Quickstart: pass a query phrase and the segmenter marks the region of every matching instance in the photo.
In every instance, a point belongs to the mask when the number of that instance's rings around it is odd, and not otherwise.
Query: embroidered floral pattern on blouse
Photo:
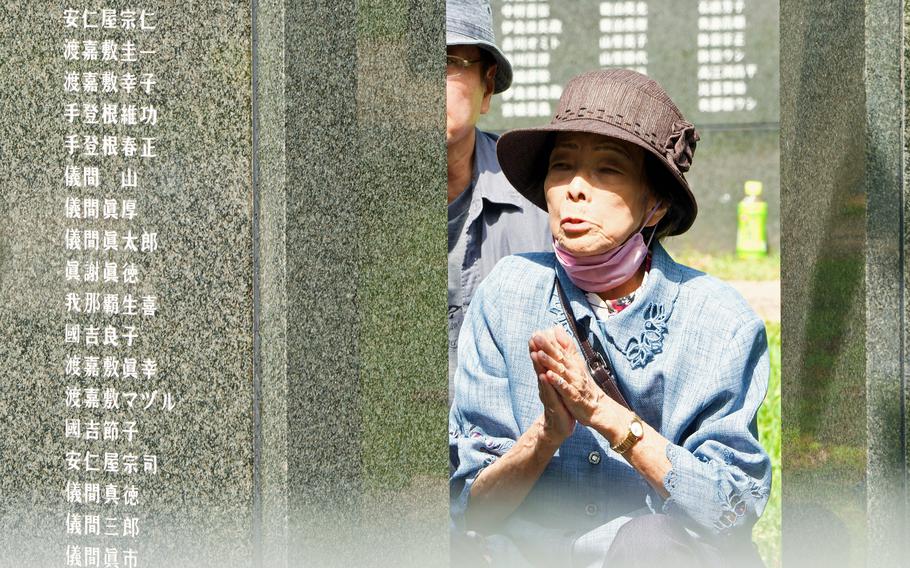
[[[749,488],[739,492],[731,491],[722,505],[722,511],[719,519],[713,523],[718,531],[723,532],[736,525],[748,509],[746,499],[749,498],[760,500],[764,497],[764,493],[761,488],[753,482]]]
[[[663,339],[667,332],[666,320],[668,316],[662,304],[650,303],[644,312],[645,328],[638,338],[630,338],[624,354],[634,368],[643,367],[652,360],[655,355],[663,351]]]

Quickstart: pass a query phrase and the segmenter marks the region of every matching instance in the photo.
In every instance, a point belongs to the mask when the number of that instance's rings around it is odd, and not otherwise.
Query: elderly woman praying
[[[659,244],[662,237],[684,233],[696,218],[697,204],[684,175],[690,166],[699,135],[656,81],[629,70],[604,70],[579,75],[566,86],[553,121],[543,127],[508,131],[496,148],[503,171],[514,187],[549,215],[554,251],[503,258],[476,292],[461,332],[450,420],[451,494],[454,525],[495,565],[621,566],[630,565],[716,566],[760,564],[750,532],[767,501],[771,482],[771,461],[757,438],[756,414],[767,390],[769,364],[764,323],[729,285],[675,262]]]

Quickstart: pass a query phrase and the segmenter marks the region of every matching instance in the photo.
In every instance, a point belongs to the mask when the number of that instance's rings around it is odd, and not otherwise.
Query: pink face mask
[[[637,271],[646,257],[654,231],[646,244],[641,232],[648,223],[661,204],[658,202],[651,211],[639,230],[621,245],[604,253],[592,256],[577,256],[563,248],[554,240],[553,244],[556,257],[565,270],[571,281],[578,287],[587,292],[606,292],[628,281]]]

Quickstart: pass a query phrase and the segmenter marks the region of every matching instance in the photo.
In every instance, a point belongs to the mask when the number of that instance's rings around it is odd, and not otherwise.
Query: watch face
[[[643,435],[643,428],[642,423],[636,420],[630,424],[630,430],[632,434],[638,438],[641,438]]]

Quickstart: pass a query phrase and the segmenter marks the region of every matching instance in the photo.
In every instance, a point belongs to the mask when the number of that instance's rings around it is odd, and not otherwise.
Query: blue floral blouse
[[[665,454],[673,466],[663,481],[669,497],[664,501],[597,431],[579,425],[557,452],[527,498],[490,541],[503,555],[564,563],[571,557],[576,565],[599,565],[620,526],[635,515],[659,511],[678,517],[695,534],[722,545],[724,540],[750,538],[751,528],[766,505],[771,483],[771,463],[757,436],[756,414],[768,388],[769,362],[764,324],[734,289],[712,277],[674,262],[659,244],[654,247],[651,271],[630,306],[604,320],[597,320],[583,291],[573,285],[551,252],[505,257],[478,288],[460,335],[454,399],[450,413],[451,507],[455,527],[461,527],[473,482],[482,469],[503,456],[544,410],[526,343],[535,330],[561,325],[571,334],[554,285],[554,275],[560,279],[582,330],[588,330],[611,358],[625,396],[638,415],[670,441]]]

